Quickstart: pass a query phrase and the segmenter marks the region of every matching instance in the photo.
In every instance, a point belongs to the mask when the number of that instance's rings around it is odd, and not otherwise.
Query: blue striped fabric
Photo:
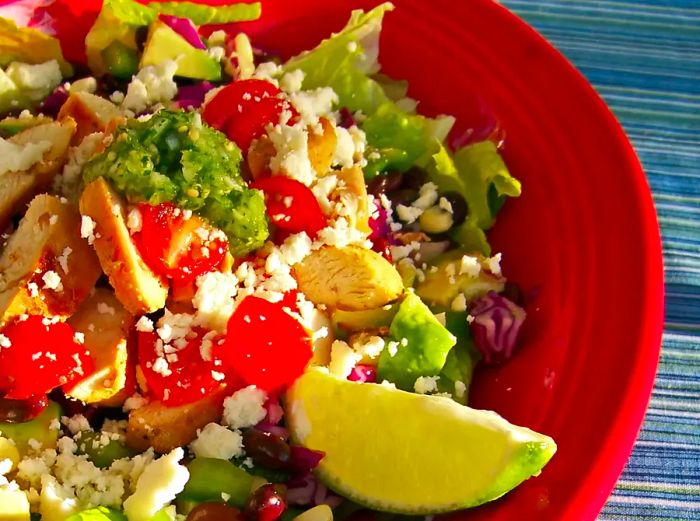
[[[502,2],[540,31],[583,72],[615,112],[629,135],[643,164],[651,186],[662,230],[666,281],[666,322],[660,367],[644,426],[627,466],[599,519],[604,520],[700,520],[700,0],[505,0]]]

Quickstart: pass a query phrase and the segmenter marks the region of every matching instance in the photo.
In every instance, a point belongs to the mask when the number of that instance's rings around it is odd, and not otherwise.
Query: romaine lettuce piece
[[[281,69],[282,73],[300,69],[306,74],[301,88],[310,89],[329,86],[338,94],[339,105],[353,111],[360,111],[368,117],[361,125],[376,156],[366,170],[367,177],[371,177],[379,172],[391,169],[406,170],[415,164],[424,165],[428,162],[433,139],[444,140],[454,121],[453,117],[445,116],[433,119],[405,110],[394,99],[404,91],[401,82],[373,76],[379,71],[378,55],[379,35],[384,14],[394,8],[390,3],[385,3],[367,12],[353,11],[345,28],[322,42],[312,50],[304,52],[286,62]]]
[[[126,516],[121,511],[111,508],[101,506],[86,510],[70,516],[65,521],[127,521]]]
[[[439,374],[445,364],[447,356],[456,342],[456,337],[444,327],[415,293],[409,291],[400,305],[399,309],[390,326],[390,337],[398,344],[393,347],[387,345],[380,356],[377,369],[378,381],[387,380],[395,384],[398,388],[409,391],[413,391],[416,379],[421,376],[434,376]]]
[[[247,3],[233,3],[229,5],[224,5],[212,6],[191,2],[183,1],[181,2],[153,2],[148,4],[148,7],[155,10],[159,13],[166,14],[189,19],[196,25],[219,24],[223,24],[240,21],[246,21],[255,20],[259,18],[261,14],[261,2]]]

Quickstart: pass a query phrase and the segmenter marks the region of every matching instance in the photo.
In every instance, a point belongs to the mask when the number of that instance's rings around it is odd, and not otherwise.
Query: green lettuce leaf
[[[439,141],[434,141],[432,158],[427,167],[430,180],[436,184],[441,192],[456,191],[464,197],[468,205],[469,213],[466,222],[450,231],[452,238],[467,249],[490,255],[490,250],[484,231],[491,227],[506,197],[518,197],[521,192],[521,183],[512,176],[493,142],[489,141],[478,142],[461,148],[452,156]]]
[[[255,20],[259,18],[261,14],[261,6],[260,2],[252,3],[236,3],[229,5],[212,6],[187,2],[150,2],[148,7],[160,13],[189,19],[196,25],[223,24],[240,21],[246,21]]]
[[[417,378],[421,376],[434,376],[439,374],[445,364],[449,352],[455,344],[456,339],[436,318],[430,310],[413,291],[407,293],[390,325],[390,337],[399,344],[394,354],[391,349],[385,348],[380,356],[377,368],[378,381],[387,380],[404,390],[412,391]]]
[[[378,51],[379,37],[384,14],[394,8],[391,4],[385,3],[367,12],[353,11],[345,28],[322,42],[315,48],[292,58],[283,65],[281,73],[300,69],[306,74],[301,88],[310,89],[330,86],[338,95],[339,105],[353,111],[361,111],[367,118],[360,124],[366,133],[370,150],[370,163],[364,172],[368,178],[380,172],[393,169],[406,170],[415,164],[424,165],[429,161],[431,145],[434,140],[443,141],[455,120],[451,117],[428,118],[414,113],[412,103],[399,103],[405,96],[406,83],[379,75]]]

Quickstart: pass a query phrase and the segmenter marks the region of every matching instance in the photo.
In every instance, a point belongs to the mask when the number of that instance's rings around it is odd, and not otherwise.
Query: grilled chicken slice
[[[223,390],[190,404],[172,407],[168,407],[160,402],[152,402],[130,412],[127,426],[126,439],[128,446],[136,450],[142,451],[152,447],[156,452],[166,453],[178,447],[185,446],[194,440],[197,436],[197,431],[211,422],[220,422],[223,412],[223,399],[227,391]]]
[[[65,161],[71,139],[76,130],[76,122],[68,118],[61,121],[45,123],[31,127],[9,138],[8,141],[20,145],[48,141],[52,144],[51,148],[44,153],[42,160],[32,166],[29,170],[20,172],[8,172],[0,176],[0,229],[4,229],[12,217],[23,210],[25,204],[31,200],[33,196],[49,187],[55,174],[60,171]]]
[[[114,119],[120,117],[119,109],[112,103],[104,98],[85,92],[73,92],[62,106],[58,116],[59,118],[70,117],[74,119],[78,125],[77,131],[73,140],[73,144],[79,144],[84,137],[92,133],[105,131],[109,123]]]
[[[294,272],[300,290],[315,304],[323,304],[331,308],[352,311],[356,311],[377,308],[397,299],[403,292],[403,284],[400,276],[393,265],[376,252],[356,246],[348,246],[343,248],[327,247],[314,251],[298,264],[294,266]]]
[[[80,210],[87,224],[95,224],[93,235],[88,240],[93,243],[103,269],[115,291],[117,297],[127,311],[135,315],[149,313],[164,307],[168,293],[168,285],[146,265],[130,237],[125,218],[125,203],[103,178],[99,178],[85,187],[80,199]]]
[[[125,387],[127,382],[128,345],[129,332],[134,320],[132,315],[127,312],[110,289],[104,288],[97,288],[81,305],[76,312],[68,321],[75,331],[84,335],[84,343],[95,365],[95,372],[82,381],[65,394],[86,403],[96,403],[111,399]]]
[[[10,238],[0,258],[0,323],[4,323],[13,317],[23,314],[32,314],[67,318],[72,315],[94,286],[101,273],[99,262],[94,252],[80,235],[80,217],[75,208],[50,195],[42,194],[33,199],[17,230]]]

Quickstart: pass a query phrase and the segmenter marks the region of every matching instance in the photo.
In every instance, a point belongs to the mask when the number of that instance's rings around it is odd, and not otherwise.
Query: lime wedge
[[[301,376],[287,393],[287,421],[293,441],[310,449],[324,451],[326,455],[317,469],[317,475],[329,488],[356,502],[376,510],[408,514],[432,514],[475,506],[498,498],[528,478],[537,475],[557,450],[551,438],[528,429],[512,425],[494,412],[471,409],[444,397],[420,395],[401,391],[386,385],[351,382],[333,377],[321,369],[313,369]]]

